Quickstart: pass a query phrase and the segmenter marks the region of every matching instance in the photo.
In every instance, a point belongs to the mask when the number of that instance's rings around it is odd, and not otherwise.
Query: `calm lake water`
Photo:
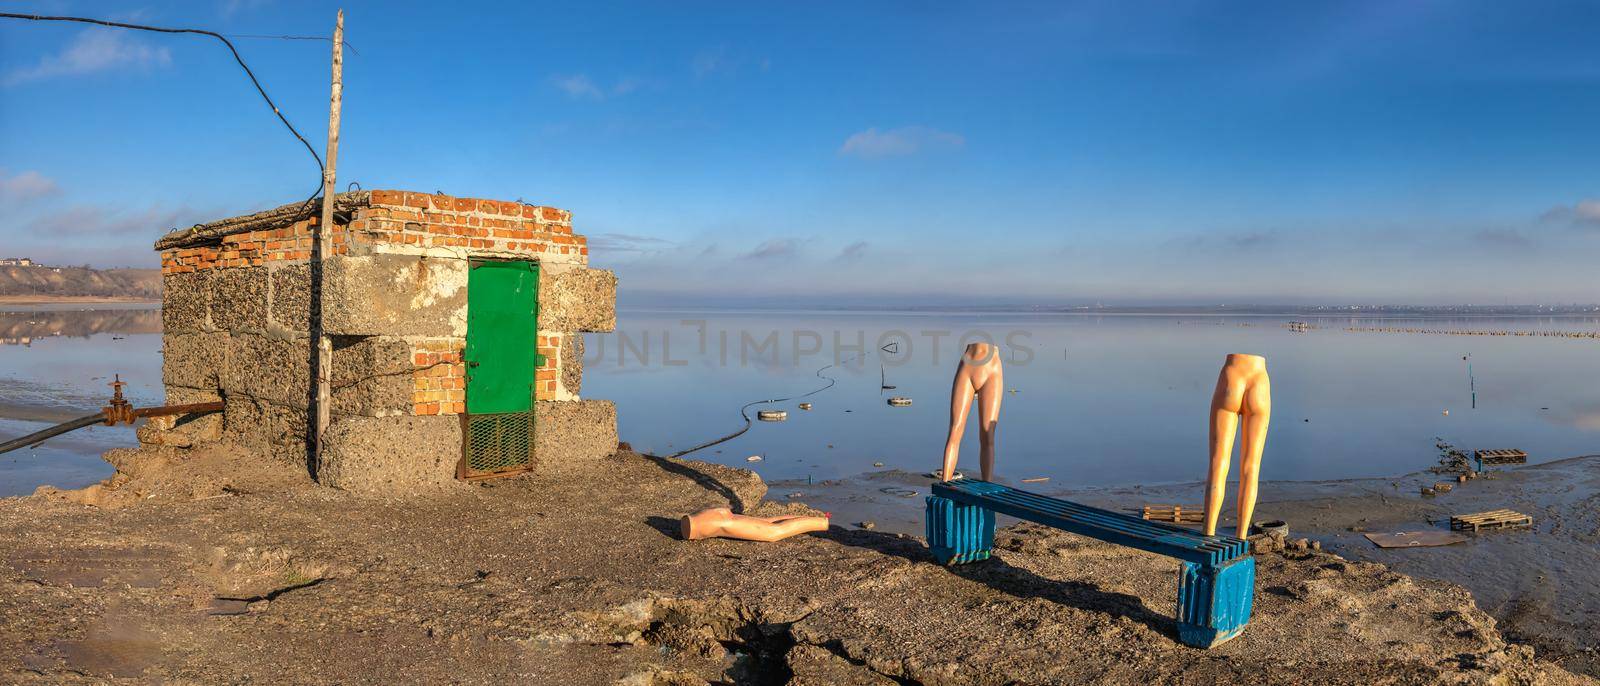
[[[1528,451],[1534,462],[1600,451],[1600,340],[1349,332],[1344,327],[1595,331],[1596,318],[1304,318],[1318,327],[1301,334],[1282,326],[1295,317],[843,312],[623,311],[616,334],[588,335],[583,396],[616,401],[622,438],[645,452],[670,454],[739,429],[739,406],[756,399],[792,397],[835,383],[806,399],[812,410],[798,410],[798,400],[752,407],[789,410],[785,423],[756,422],[747,434],[690,456],[754,469],[769,479],[847,477],[874,470],[873,462],[923,473],[938,466],[945,436],[951,379],[962,339],[986,335],[1001,344],[1008,390],[1001,411],[998,471],[1005,478],[1051,477],[1052,487],[1171,483],[1204,479],[1209,397],[1224,355],[1235,352],[1265,355],[1272,378],[1274,409],[1263,468],[1264,480],[1318,480],[1397,475],[1434,464],[1437,438],[1465,447],[1517,447]],[[0,313],[0,440],[94,411],[108,395],[111,374],[121,373],[135,404],[160,403],[160,318],[156,310],[55,310]],[[0,457],[0,496],[24,494],[45,483],[66,488],[84,486],[111,474],[99,452],[134,442],[131,429],[96,427]],[[962,453],[962,468],[976,472],[976,431],[970,429]],[[912,407],[891,407],[884,401],[893,394],[913,398]]]
[[[986,334],[1003,346],[1008,392],[1001,407],[997,472],[1007,478],[1051,477],[1051,487],[1151,484],[1205,479],[1209,399],[1224,356],[1232,352],[1267,356],[1275,402],[1262,473],[1264,479],[1319,480],[1400,474],[1435,464],[1438,437],[1462,447],[1520,447],[1538,461],[1598,451],[1600,435],[1600,339],[1346,332],[1345,327],[1594,331],[1600,324],[1595,318],[1312,319],[1316,328],[1300,334],[1283,326],[1295,317],[1038,315],[1024,314],[723,312],[625,312],[617,333],[589,337],[583,396],[616,400],[622,438],[642,450],[666,455],[742,427],[737,409],[751,400],[794,396],[827,384],[815,372],[838,357],[846,363],[821,372],[838,383],[807,399],[814,409],[802,412],[795,401],[752,407],[788,409],[787,422],[757,422],[747,434],[693,456],[754,469],[769,479],[846,477],[873,470],[873,462],[922,473],[938,467],[946,435],[951,381],[962,337]],[[977,440],[972,419],[962,452],[962,468],[976,473]],[[884,400],[893,394],[913,398],[912,407],[889,407]],[[898,338],[893,355],[877,347]]]

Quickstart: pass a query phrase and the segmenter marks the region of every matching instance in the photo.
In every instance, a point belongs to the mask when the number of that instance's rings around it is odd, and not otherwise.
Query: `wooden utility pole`
[[[335,206],[336,166],[337,162],[342,92],[343,11],[339,9],[332,44],[332,67],[331,94],[325,169],[323,175],[323,200],[317,234],[318,265],[318,282],[325,284],[326,262],[333,253],[332,231]],[[317,354],[315,428],[315,468],[320,468],[324,441],[330,418],[330,373],[332,352],[330,339],[322,325],[322,316],[326,310],[322,302],[317,302],[315,323]],[[319,298],[326,298],[326,293],[323,288],[317,288]]]

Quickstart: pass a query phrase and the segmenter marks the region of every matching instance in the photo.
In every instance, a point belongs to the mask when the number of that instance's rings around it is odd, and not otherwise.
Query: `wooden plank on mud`
[[[1532,516],[1505,509],[1485,512],[1452,516],[1450,520],[1451,528],[1455,530],[1470,530],[1475,532],[1484,529],[1496,529],[1532,527]]]
[[[1204,513],[1203,506],[1195,505],[1174,505],[1152,504],[1143,506],[1142,511],[1142,518],[1146,520],[1180,523],[1199,523],[1204,521]]]

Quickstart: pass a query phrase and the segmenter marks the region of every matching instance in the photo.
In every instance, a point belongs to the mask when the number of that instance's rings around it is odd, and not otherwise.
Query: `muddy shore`
[[[315,486],[294,469],[221,447],[200,451],[112,451],[107,457],[121,472],[103,487],[0,501],[0,676],[17,683],[164,683],[905,684],[1104,683],[1573,684],[1598,682],[1563,670],[1526,645],[1510,643],[1464,588],[1321,552],[1293,550],[1261,554],[1254,620],[1241,638],[1206,652],[1177,644],[1171,618],[1177,564],[1166,559],[1026,524],[999,532],[996,559],[953,569],[934,565],[916,537],[843,527],[774,544],[678,540],[673,531],[678,514],[720,504],[755,513],[808,510],[744,469],[618,453],[589,474],[509,479],[378,500]]]
[[[1436,496],[1422,497],[1420,487],[1453,478],[1426,470],[1393,478],[1303,482],[1264,482],[1255,519],[1287,521],[1292,537],[1307,537],[1349,559],[1382,563],[1409,575],[1446,581],[1466,587],[1508,636],[1537,647],[1540,653],[1572,671],[1600,677],[1600,576],[1600,482],[1600,454],[1497,470]],[[774,496],[794,498],[834,512],[842,525],[869,523],[873,530],[916,535],[922,533],[922,499],[933,479],[901,470],[885,469],[842,480],[773,482]],[[1469,540],[1450,546],[1409,549],[1379,549],[1362,534],[1447,530],[1450,515],[1509,508],[1533,516],[1533,529],[1467,535]],[[1202,483],[1120,488],[1076,489],[1046,482],[1012,485],[1110,509],[1135,511],[1145,504],[1197,504],[1203,501]],[[1224,509],[1224,522],[1233,522],[1232,513]]]

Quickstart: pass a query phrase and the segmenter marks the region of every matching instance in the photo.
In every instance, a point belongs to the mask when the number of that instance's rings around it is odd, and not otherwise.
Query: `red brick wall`
[[[537,258],[544,255],[564,255],[587,261],[587,237],[573,234],[570,211],[520,203],[395,191],[371,191],[369,205],[358,210],[348,225],[335,225],[330,234],[334,255],[349,254],[351,243],[460,248],[486,254],[517,254]],[[163,274],[186,273],[205,269],[257,266],[276,261],[301,261],[310,259],[313,237],[312,230],[319,218],[313,217],[285,227],[223,236],[221,245],[166,250],[162,254]]]
[[[351,230],[373,241],[427,247],[455,247],[503,253],[578,255],[588,256],[587,238],[572,233],[571,212],[555,208],[508,202],[396,191],[372,191],[370,203],[351,224]]]
[[[321,219],[313,217],[282,228],[249,232],[224,236],[219,246],[207,246],[166,250],[162,252],[162,274],[186,273],[209,269],[258,266],[277,261],[304,261],[310,259],[313,239],[312,229]],[[348,235],[345,227],[336,225],[330,235],[335,255],[347,254],[348,250]]]
[[[419,415],[461,414],[465,412],[465,368],[462,356],[466,341],[455,338],[438,338],[415,342],[412,349],[413,377],[413,413]],[[562,340],[562,335],[539,335],[537,341],[537,352],[545,357],[544,364],[536,369],[535,400],[551,400],[555,397],[558,372],[557,368]]]

